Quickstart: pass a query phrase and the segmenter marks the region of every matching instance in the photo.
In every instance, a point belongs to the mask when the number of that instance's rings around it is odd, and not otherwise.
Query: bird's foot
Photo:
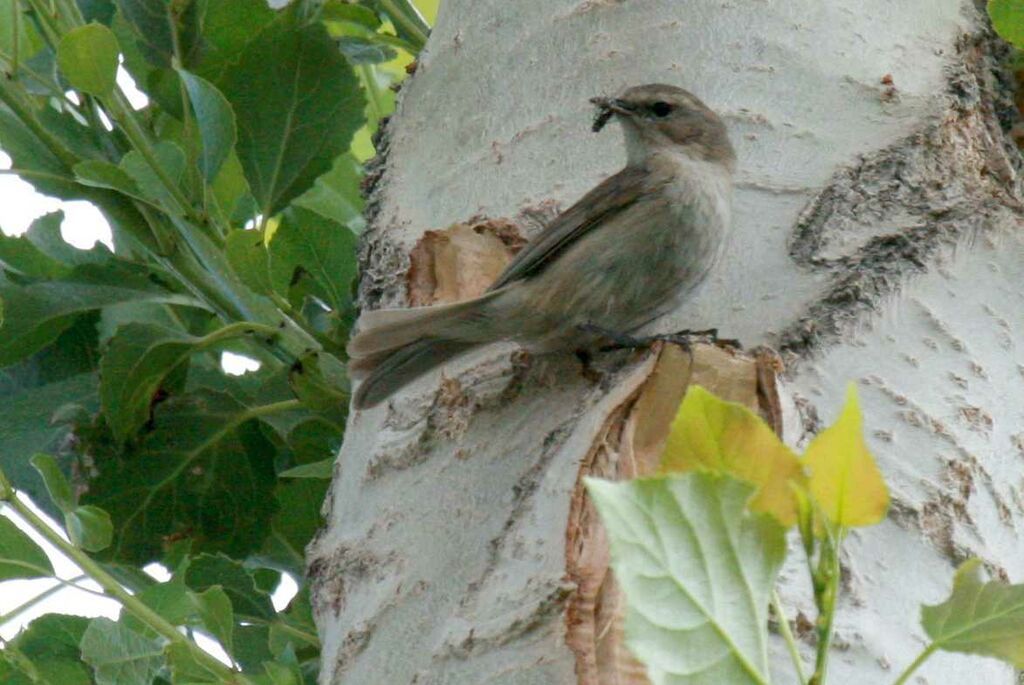
[[[583,324],[578,327],[580,331],[598,337],[602,344],[597,349],[601,352],[624,349],[634,349],[648,346],[652,343],[658,341],[668,342],[679,346],[688,351],[694,343],[712,344],[723,348],[742,349],[741,343],[735,339],[727,339],[719,338],[717,328],[696,331],[687,329],[671,333],[637,337],[611,330],[592,324]]]

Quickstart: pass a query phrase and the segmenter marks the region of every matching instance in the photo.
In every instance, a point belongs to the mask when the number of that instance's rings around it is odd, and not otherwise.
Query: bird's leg
[[[662,341],[676,344],[688,351],[694,342],[702,342],[716,345],[720,347],[730,347],[738,349],[742,347],[739,341],[734,339],[719,339],[717,328],[696,331],[688,329],[666,334],[659,334],[641,337],[636,337],[614,331],[592,324],[582,324],[577,327],[582,332],[598,336],[605,343],[598,347],[599,351],[608,351],[622,349],[633,349],[647,346],[656,341]]]

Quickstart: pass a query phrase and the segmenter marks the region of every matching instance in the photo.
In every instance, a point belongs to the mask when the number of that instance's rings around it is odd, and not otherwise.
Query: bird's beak
[[[617,98],[598,97],[590,98],[590,102],[599,108],[592,127],[593,132],[599,132],[607,123],[611,118],[613,114],[627,115],[632,114],[632,108],[628,102]]]

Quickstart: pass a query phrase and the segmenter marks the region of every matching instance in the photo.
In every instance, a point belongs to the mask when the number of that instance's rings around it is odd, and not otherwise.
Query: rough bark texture
[[[753,373],[745,392],[779,393],[789,442],[799,443],[821,418],[834,418],[847,379],[859,381],[871,444],[894,493],[889,521],[851,536],[831,683],[888,683],[922,648],[917,607],[944,597],[956,562],[978,554],[998,574],[1022,582],[1024,502],[1022,410],[1024,242],[1020,231],[1018,154],[1006,135],[1012,104],[981,9],[972,0],[785,0],[546,0],[447,0],[419,67],[387,132],[388,155],[371,184],[371,228],[364,241],[362,303],[370,307],[424,302],[472,291],[496,265],[487,249],[466,261],[451,246],[493,244],[504,260],[550,214],[617,169],[625,159],[618,134],[590,135],[588,97],[644,82],[663,81],[689,87],[725,116],[740,157],[734,238],[726,259],[694,302],[658,325],[663,330],[717,326],[725,336],[780,349],[789,371],[779,390]],[[613,605],[595,602],[606,579],[597,572],[603,553],[577,485],[586,470],[623,474],[640,401],[655,379],[664,353],[612,355],[603,361],[605,380],[593,385],[569,360],[530,361],[510,346],[494,346],[416,384],[388,405],[352,416],[327,508],[328,526],[311,550],[316,610],[324,647],[324,684],[643,683],[600,644]],[[921,671],[922,683],[1014,683],[1012,670],[991,660],[939,654]],[[795,555],[780,584],[786,605],[814,617]],[[793,682],[780,646],[776,682]],[[464,282],[449,276],[468,262],[474,275]],[[714,389],[730,386],[725,376],[707,381]],[[456,223],[471,226],[427,237]],[[590,641],[578,631],[590,620]]]

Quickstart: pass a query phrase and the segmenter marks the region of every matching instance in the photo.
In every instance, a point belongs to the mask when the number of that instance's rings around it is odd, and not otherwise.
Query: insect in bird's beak
[[[604,127],[614,114],[629,114],[631,110],[626,102],[617,98],[595,97],[589,101],[598,108],[592,127],[592,131],[598,132]]]

